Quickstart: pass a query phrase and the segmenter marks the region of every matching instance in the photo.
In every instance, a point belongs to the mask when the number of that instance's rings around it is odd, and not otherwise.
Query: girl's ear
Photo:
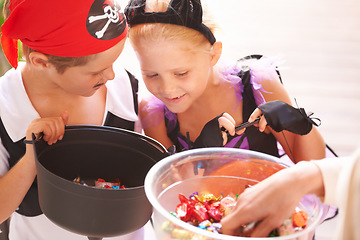
[[[45,68],[49,67],[49,60],[48,56],[43,54],[44,53],[36,52],[31,52],[28,57],[29,58],[29,62],[35,67]]]
[[[211,65],[213,66],[217,63],[221,56],[222,52],[222,42],[221,42],[218,41],[214,43],[212,47],[211,60]]]

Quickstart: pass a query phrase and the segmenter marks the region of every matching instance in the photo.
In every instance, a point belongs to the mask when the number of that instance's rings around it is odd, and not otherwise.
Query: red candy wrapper
[[[100,188],[104,188],[111,189],[109,188],[116,189],[124,189],[125,187],[125,186],[120,184],[120,180],[118,178],[111,182],[107,182],[103,179],[102,178],[98,178],[97,182],[96,180],[95,183],[95,187]]]
[[[211,194],[204,194],[200,195],[196,192],[191,194],[189,198],[185,197],[183,194],[179,194],[180,204],[177,205],[174,215],[183,221],[191,224],[205,230],[217,233],[222,233],[221,228],[221,219],[229,213],[235,207],[237,200],[237,196],[232,195],[216,197]],[[308,220],[308,216],[306,212],[298,208],[296,208],[292,216],[285,220],[282,225],[272,231],[269,235],[269,237],[283,236],[292,234],[305,228]],[[254,224],[244,225],[243,232],[238,236],[247,237],[251,232]],[[173,237],[178,235],[183,230],[167,225],[163,228],[172,233]],[[182,234],[179,238],[175,237],[174,239],[182,239]]]
[[[175,213],[182,221],[189,222],[197,226],[200,223],[204,221],[209,220],[212,222],[220,222],[225,212],[228,207],[233,205],[237,201],[235,199],[231,201],[230,198],[232,197],[227,197],[223,205],[221,202],[222,197],[217,198],[211,194],[202,195],[200,196],[196,193],[187,198],[183,194],[179,194],[180,204],[177,205]]]
[[[97,188],[114,189],[123,189],[127,188],[123,185],[121,185],[120,181],[118,178],[111,182],[107,182],[103,179],[102,178],[98,178],[94,183],[94,185],[87,185],[85,181],[83,181],[80,177],[76,177],[73,181],[73,182],[84,185],[85,186],[92,186]],[[92,181],[87,181],[88,183]]]

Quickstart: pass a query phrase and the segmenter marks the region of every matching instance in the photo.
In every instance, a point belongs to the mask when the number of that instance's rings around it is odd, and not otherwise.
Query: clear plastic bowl
[[[214,233],[207,231],[191,225],[175,217],[170,213],[175,211],[176,207],[180,203],[178,198],[179,192],[189,197],[193,192],[206,193],[211,193],[217,196],[221,194],[226,197],[229,194],[240,194],[249,185],[253,185],[287,166],[278,162],[279,159],[269,155],[253,151],[229,148],[205,148],[201,149],[190,150],[175,154],[165,158],[157,163],[151,168],[146,177],[144,186],[146,195],[153,207],[153,222],[156,235],[158,240],[180,239],[199,240],[221,239],[230,240],[250,239],[245,237],[240,237]],[[322,205],[319,199],[313,195],[306,195],[300,202],[298,207],[306,211],[309,217],[307,225],[305,229],[285,236],[266,238],[250,238],[256,240],[265,239],[288,240],[293,239],[300,240],[309,240],[313,238],[316,226],[321,222],[323,211]],[[163,225],[169,221],[182,231],[181,236],[173,236],[170,232],[165,230]]]

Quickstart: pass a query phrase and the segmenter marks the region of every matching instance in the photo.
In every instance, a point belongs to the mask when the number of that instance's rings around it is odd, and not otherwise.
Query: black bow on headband
[[[152,23],[161,23],[178,25],[190,28],[195,30],[201,33],[208,39],[211,44],[215,44],[216,40],[211,30],[202,23],[202,17],[203,13],[201,4],[200,0],[171,0],[168,8],[166,12],[145,12],[145,6],[146,0],[130,0],[124,11],[127,18],[128,23],[130,27],[141,24]]]

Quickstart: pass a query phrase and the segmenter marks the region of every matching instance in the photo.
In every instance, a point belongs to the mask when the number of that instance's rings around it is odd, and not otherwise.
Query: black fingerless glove
[[[288,104],[278,100],[274,101],[268,102],[257,107],[262,111],[268,124],[271,128],[277,132],[284,130],[286,130],[299,135],[306,135],[311,131],[313,124],[318,125],[314,123],[306,113],[304,109],[302,108],[297,109]]]
[[[223,145],[223,140],[221,128],[220,128],[218,120],[223,114],[221,114],[208,122],[204,127],[201,132],[197,139],[195,141],[193,146],[194,148],[215,147],[222,147]]]

